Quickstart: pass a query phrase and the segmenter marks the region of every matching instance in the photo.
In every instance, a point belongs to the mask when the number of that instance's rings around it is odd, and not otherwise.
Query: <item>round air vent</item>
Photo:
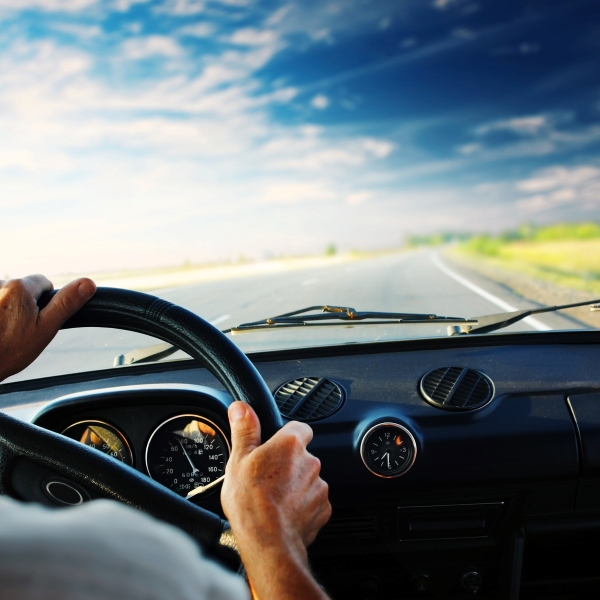
[[[433,370],[425,374],[420,382],[420,392],[426,401],[436,407],[449,410],[460,411],[474,410],[483,407],[491,401],[494,395],[494,386],[492,380],[481,372],[471,369],[459,367],[446,367]]]
[[[280,386],[274,394],[275,400],[283,417],[290,420],[307,421],[322,419],[330,415],[340,408],[344,400],[344,391],[340,385],[328,379],[315,377],[304,377],[288,381]]]

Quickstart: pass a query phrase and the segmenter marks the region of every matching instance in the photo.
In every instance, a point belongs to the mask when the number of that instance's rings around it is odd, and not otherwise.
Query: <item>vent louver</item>
[[[375,539],[377,536],[377,517],[373,515],[339,516],[334,515],[319,533],[319,541],[327,541],[337,539],[346,539],[350,538],[361,539]]]
[[[494,385],[490,378],[478,371],[471,369],[459,367],[445,367],[433,370],[424,375],[420,383],[420,391],[426,401],[436,407],[456,411],[465,411],[474,410],[482,407],[491,401],[494,395]]]
[[[340,385],[328,379],[313,377],[305,377],[286,382],[278,388],[274,395],[278,407],[284,418],[302,421],[311,421],[325,418],[338,410],[344,400],[344,392]]]

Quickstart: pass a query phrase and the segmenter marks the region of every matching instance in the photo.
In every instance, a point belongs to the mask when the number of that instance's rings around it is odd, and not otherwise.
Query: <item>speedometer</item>
[[[213,488],[223,478],[229,454],[229,445],[227,439],[219,427],[207,418],[197,415],[187,414],[173,417],[159,425],[149,439],[146,451],[146,466],[149,474],[152,478],[184,497],[190,497]]]

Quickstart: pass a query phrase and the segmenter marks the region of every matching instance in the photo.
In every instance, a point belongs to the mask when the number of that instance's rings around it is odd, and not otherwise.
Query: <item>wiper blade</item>
[[[590,311],[600,311],[600,299],[569,304],[514,311],[474,317],[470,320],[478,322],[475,326],[464,324],[448,327],[448,335],[474,334],[480,334],[487,333],[507,327],[531,315],[549,312],[553,312],[564,309],[590,305]]]
[[[467,324],[476,322],[465,318],[439,316],[432,314],[378,312],[359,312],[350,307],[328,306],[318,305],[304,308],[258,321],[242,324],[222,331],[222,333],[238,334],[258,330],[278,329],[283,327],[328,326],[349,326],[376,324],[386,324],[395,322],[408,324],[425,323],[454,323]],[[178,348],[167,343],[161,343],[155,345],[142,348],[115,357],[113,366],[119,366],[158,361],[177,352]],[[320,310],[320,314],[307,314]]]
[[[476,322],[468,318],[440,316],[433,314],[380,312],[374,311],[360,312],[351,307],[329,306],[316,305],[261,320],[242,324],[223,331],[225,333],[239,334],[250,331],[275,329],[283,327],[334,326],[385,324],[393,322],[406,324],[419,323],[457,323],[466,324]],[[321,311],[316,314],[308,314],[316,311]]]
[[[487,333],[507,327],[531,315],[589,305],[591,311],[600,311],[600,299],[596,299],[577,303],[500,313],[469,318],[439,316],[434,314],[400,313],[369,311],[360,312],[350,307],[328,306],[313,306],[257,321],[243,324],[221,331],[225,333],[239,334],[259,330],[271,330],[288,327],[303,327],[350,326],[397,323],[405,324],[450,323],[459,325],[448,325],[448,335],[475,334]],[[177,352],[178,348],[168,343],[161,343],[116,356],[114,360],[114,366],[128,365],[161,360]],[[322,311],[316,314],[308,314],[316,311]]]

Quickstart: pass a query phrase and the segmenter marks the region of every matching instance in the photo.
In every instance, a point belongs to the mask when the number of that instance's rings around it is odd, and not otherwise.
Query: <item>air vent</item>
[[[352,538],[357,539],[375,539],[377,536],[377,517],[374,515],[348,515],[338,516],[334,514],[330,520],[319,533],[319,541],[326,541]]]
[[[471,369],[459,367],[446,367],[433,370],[424,375],[420,383],[420,391],[426,401],[436,407],[456,411],[465,411],[474,410],[482,407],[491,401],[494,395],[494,385],[490,378],[478,371]]]
[[[344,400],[344,392],[340,385],[328,379],[313,377],[305,377],[289,381],[279,387],[274,395],[277,404],[281,413],[284,418],[302,421],[311,421],[325,418],[340,408]]]

